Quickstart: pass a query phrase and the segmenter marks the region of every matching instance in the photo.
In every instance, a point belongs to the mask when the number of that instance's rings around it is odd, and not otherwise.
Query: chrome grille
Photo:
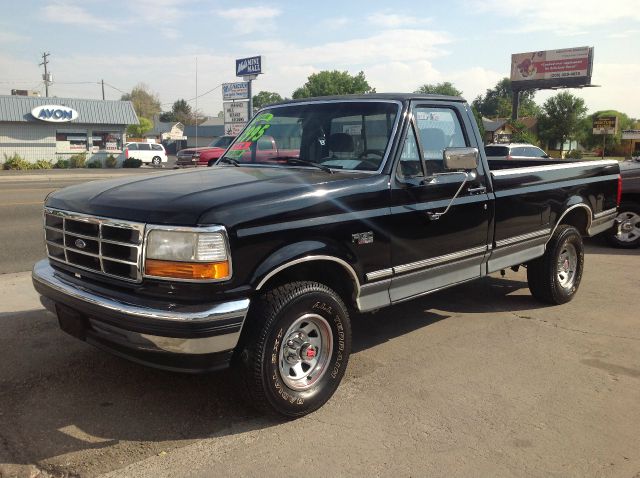
[[[48,208],[44,209],[44,218],[45,240],[49,258],[81,269],[132,282],[140,282],[142,278],[141,269],[142,244],[145,224],[87,215]]]

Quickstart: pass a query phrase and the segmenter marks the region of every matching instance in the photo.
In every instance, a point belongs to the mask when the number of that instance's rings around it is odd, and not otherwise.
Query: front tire
[[[336,390],[345,372],[351,349],[351,326],[346,306],[338,295],[331,289],[323,284],[312,282],[293,282],[274,288],[260,297],[251,312],[241,345],[240,364],[250,403],[290,418],[301,417],[316,410],[328,401]]]
[[[545,253],[542,257],[530,261],[527,265],[527,276],[529,288],[533,296],[540,301],[557,305],[571,301],[577,292],[581,280],[584,263],[584,248],[581,235],[575,227],[567,225],[559,225],[547,245]]]
[[[607,239],[610,245],[619,248],[626,248],[628,249],[640,247],[640,204],[633,202],[623,202],[618,209],[619,213],[616,219],[620,223],[619,234],[617,227],[607,233]]]

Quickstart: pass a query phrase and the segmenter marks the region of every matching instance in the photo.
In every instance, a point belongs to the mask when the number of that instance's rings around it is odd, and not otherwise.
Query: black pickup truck
[[[137,362],[176,371],[203,372],[234,365],[253,403],[293,418],[317,409],[332,396],[345,372],[351,348],[350,311],[370,312],[514,266],[525,265],[531,294],[545,303],[562,304],[575,297],[583,271],[583,238],[611,228],[617,215],[618,163],[614,161],[575,162],[553,161],[487,161],[471,108],[461,98],[432,95],[373,94],[361,96],[331,97],[281,103],[261,110],[212,168],[88,183],[60,190],[47,197],[43,214],[48,258],[34,265],[33,284],[63,330],[102,349]],[[287,154],[267,157],[256,153],[266,131]]]

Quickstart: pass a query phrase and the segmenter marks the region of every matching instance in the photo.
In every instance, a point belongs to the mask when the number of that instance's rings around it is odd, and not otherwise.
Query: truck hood
[[[335,188],[342,190],[347,186],[338,183],[345,181],[349,183],[364,176],[372,178],[365,173],[329,173],[319,170],[299,168],[218,166],[201,170],[177,171],[111,180],[90,182],[65,188],[50,195],[47,199],[46,206],[85,214],[147,223],[192,226],[200,224],[223,224],[229,227],[269,214],[275,204],[290,203],[311,196],[308,192],[325,191],[333,188],[320,186],[335,183]]]
[[[205,151],[210,152],[218,152],[222,153],[226,150],[223,148],[215,147],[211,147],[205,146],[207,147],[189,148],[183,149],[178,152],[179,154],[183,155],[188,154],[192,154],[195,152],[200,152]]]

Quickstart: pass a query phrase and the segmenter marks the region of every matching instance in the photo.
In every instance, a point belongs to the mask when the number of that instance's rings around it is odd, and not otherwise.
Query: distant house
[[[514,130],[510,123],[510,119],[506,118],[498,118],[494,120],[483,117],[482,120],[485,132],[485,136],[484,138],[485,144],[494,143],[507,143],[511,142],[511,138]],[[537,117],[522,117],[517,120],[524,125],[529,132],[537,135]]]
[[[142,136],[147,139],[155,139],[159,143],[169,141],[178,141],[184,139],[184,132],[185,126],[180,122],[166,122],[154,121],[154,128]]]

